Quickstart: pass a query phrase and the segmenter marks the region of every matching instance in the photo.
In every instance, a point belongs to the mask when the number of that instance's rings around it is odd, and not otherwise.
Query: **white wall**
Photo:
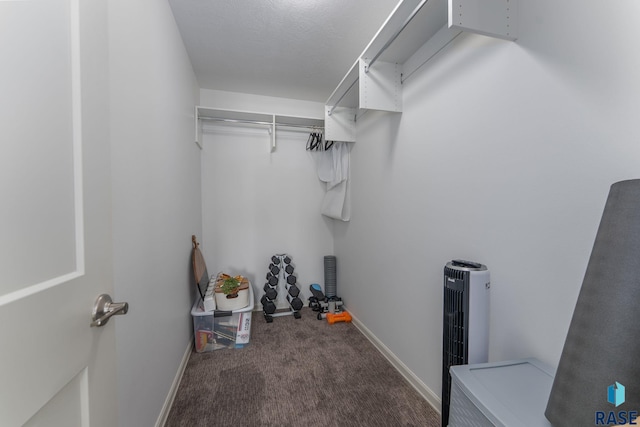
[[[121,426],[153,426],[157,420],[192,334],[190,311],[194,290],[190,260],[191,234],[201,235],[200,178],[199,150],[193,141],[193,108],[198,102],[198,89],[192,69],[167,1],[144,0],[133,2],[114,0],[109,3],[110,35],[110,85],[113,186],[113,224],[115,300],[130,302],[130,312],[116,323],[118,364],[119,422]]]
[[[358,139],[352,152],[352,222],[335,225],[339,288],[350,310],[438,396],[441,391],[442,268],[453,257],[484,262],[492,272],[491,304],[490,361],[532,356],[557,365],[610,184],[640,175],[640,129],[637,116],[640,109],[640,57],[632,42],[640,38],[640,4],[636,1],[600,2],[520,0],[519,38],[514,44],[473,35],[461,36],[403,85],[404,111],[402,115],[368,112],[358,120]]]
[[[202,248],[210,275],[222,271],[232,274],[244,274],[252,281],[258,310],[271,256],[278,253],[291,254],[303,301],[308,301],[310,283],[324,284],[323,255],[333,255],[332,221],[319,214],[325,185],[317,179],[314,163],[310,153],[305,150],[309,130],[276,130],[277,147],[273,154],[269,152],[270,137],[265,128],[218,125],[204,123],[203,128],[202,173],[202,205],[203,229]],[[323,105],[312,102],[207,90],[201,90],[201,106],[323,118]],[[282,290],[279,294],[280,306],[288,307]]]
[[[286,115],[324,119],[324,104],[316,102],[285,98],[258,95],[234,92],[216,90],[200,89],[200,105],[205,107],[223,109],[258,112],[273,114]]]

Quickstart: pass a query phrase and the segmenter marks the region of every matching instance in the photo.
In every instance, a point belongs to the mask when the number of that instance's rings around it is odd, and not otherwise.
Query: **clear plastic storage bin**
[[[249,287],[249,305],[243,308],[231,311],[204,311],[203,301],[198,297],[192,308],[191,315],[192,313],[195,341],[195,351],[199,353],[228,348],[242,348],[249,344],[250,336],[252,311],[254,307],[254,298],[251,284]]]
[[[555,373],[551,367],[533,358],[492,363],[452,366],[450,370],[452,379],[449,427],[552,427],[544,414]]]

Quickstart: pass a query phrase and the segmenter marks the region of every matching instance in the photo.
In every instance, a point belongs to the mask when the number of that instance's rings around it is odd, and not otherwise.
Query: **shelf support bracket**
[[[202,130],[199,115],[199,110],[198,106],[195,106],[194,111],[194,123],[195,127],[194,131],[195,141],[196,144],[199,148],[201,150],[203,149],[202,138]]]
[[[356,110],[352,108],[331,106],[325,106],[325,140],[336,141],[355,142],[356,138],[356,125],[355,120],[356,114]]]
[[[360,59],[359,68],[359,106],[363,109],[370,109],[394,112],[402,112],[401,68],[400,64],[378,61],[374,67],[369,66],[364,59]]]
[[[270,141],[269,152],[272,153],[276,150],[276,116],[272,114],[272,122],[269,128],[268,127],[268,132],[270,136]]]
[[[513,41],[517,39],[517,27],[518,5],[517,0],[448,0],[448,24],[450,28],[455,28],[460,30],[503,39]]]

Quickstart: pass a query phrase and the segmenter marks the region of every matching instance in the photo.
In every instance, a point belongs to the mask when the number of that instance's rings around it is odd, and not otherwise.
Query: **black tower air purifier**
[[[447,263],[444,269],[443,343],[442,394],[442,427],[448,426],[451,385],[450,367],[456,365],[487,362],[488,358],[490,274],[486,266],[475,262],[456,260]]]

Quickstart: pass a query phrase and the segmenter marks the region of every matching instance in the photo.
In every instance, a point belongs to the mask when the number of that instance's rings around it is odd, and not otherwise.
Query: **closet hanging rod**
[[[373,54],[373,58],[364,64],[364,72],[368,73],[370,68],[379,58],[393,43],[426,4],[429,0],[421,0],[419,2],[402,22],[399,26],[387,40],[384,45],[376,50],[371,47],[376,44],[375,41],[378,36],[379,38],[380,32],[375,36],[360,57],[360,59],[364,59],[366,55]],[[359,80],[357,74],[352,78],[356,78],[333,104],[327,113],[330,117],[334,111],[347,94]],[[347,79],[351,73],[350,71],[343,81]],[[371,48],[372,52],[368,52]]]
[[[380,56],[396,39],[413,19],[427,2],[429,0],[422,0],[415,8],[409,16],[405,20],[400,27],[382,47],[374,56],[364,68],[365,73],[369,73],[369,69],[373,64]]]
[[[319,130],[324,129],[324,126],[303,125],[293,124],[279,123],[275,123],[276,127],[288,127],[292,128],[309,129],[314,129]]]
[[[209,117],[199,117],[200,120],[211,121],[216,121],[232,123],[251,124],[264,125],[268,125],[270,126],[274,124],[272,122],[252,120],[236,119],[225,118]]]
[[[327,114],[329,115],[327,116],[331,116],[334,111],[339,104],[346,95],[353,87],[358,82],[357,78],[356,80],[351,83],[351,84],[344,92],[330,109]]]
[[[199,119],[207,121],[214,121],[234,123],[247,124],[266,125],[271,126],[275,123],[264,121],[250,120],[238,119],[222,118],[212,117],[199,117]],[[275,126],[278,127],[289,127],[293,128],[316,129],[323,129],[323,126],[305,125],[296,124],[278,123],[276,121]]]

